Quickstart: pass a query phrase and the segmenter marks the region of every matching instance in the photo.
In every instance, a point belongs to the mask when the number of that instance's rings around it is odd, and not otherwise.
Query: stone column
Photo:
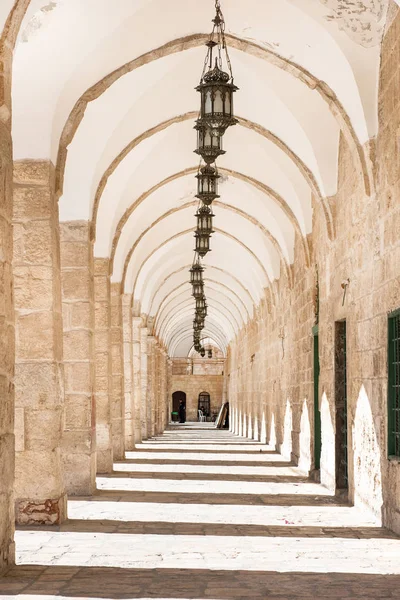
[[[172,359],[168,357],[167,364],[167,388],[166,411],[166,425],[168,425],[171,419],[172,405]]]
[[[87,496],[92,494],[96,487],[96,441],[94,391],[94,276],[93,243],[91,239],[90,223],[81,221],[60,223],[63,329],[65,386],[65,422],[63,440],[63,461],[65,486],[68,494]]]
[[[13,263],[16,316],[16,351],[15,374],[16,408],[15,412],[16,452],[16,472],[15,491],[16,521],[21,524],[60,524],[66,517],[66,497],[62,469],[61,449],[64,414],[64,404],[62,352],[63,339],[61,308],[60,253],[58,206],[54,196],[54,169],[51,163],[46,161],[27,161],[14,164],[14,242]]]
[[[123,337],[124,380],[125,414],[125,449],[130,451],[134,450],[135,439],[134,434],[134,413],[133,390],[133,377],[132,342],[132,309],[131,311],[132,298],[132,294],[123,294],[122,299]]]
[[[11,96],[10,98],[12,50],[1,46],[0,51],[0,394],[0,556],[0,572],[15,562],[14,532],[14,512],[13,497],[15,452],[14,431],[14,383],[15,339],[12,274],[13,245],[12,232],[12,207],[13,203],[12,174],[11,108]]]
[[[140,341],[141,363],[141,416],[142,438],[144,441],[148,436],[148,429],[147,406],[148,401],[147,394],[148,389],[147,372],[147,343],[148,331],[146,327],[142,327],[140,331]]]
[[[160,397],[161,377],[160,369],[161,371],[160,352],[160,348],[157,342],[155,345],[154,364],[155,390],[154,388],[154,435],[158,435],[160,432]]]
[[[141,410],[141,329],[142,321],[141,317],[133,317],[132,322],[132,353],[133,375],[133,392],[134,414],[134,429],[135,443],[140,443],[142,439]]]
[[[111,412],[112,426],[113,448],[113,459],[119,461],[124,459],[125,446],[124,433],[124,421],[125,417],[124,396],[123,352],[122,302],[121,295],[121,283],[111,283],[111,344],[112,366],[112,391]]]
[[[166,350],[162,347],[161,354],[161,385],[160,400],[161,404],[160,409],[161,409],[160,424],[161,433],[163,433],[166,428],[168,421],[167,422],[168,406],[168,356]]]
[[[148,380],[147,403],[147,429],[148,437],[153,437],[155,430],[155,397],[156,387],[155,364],[156,342],[156,338],[153,336],[147,336],[148,370]]]
[[[112,388],[111,342],[110,313],[110,294],[109,259],[95,258],[94,263],[95,318],[95,390],[96,426],[97,472],[103,474],[113,472],[113,451],[110,407]]]

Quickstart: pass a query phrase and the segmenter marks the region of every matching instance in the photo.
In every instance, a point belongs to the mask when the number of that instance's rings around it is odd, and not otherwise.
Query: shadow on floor
[[[349,506],[347,501],[329,495],[277,494],[260,495],[254,494],[220,494],[164,492],[96,490],[93,496],[83,497],[70,497],[68,502],[83,501],[106,501],[152,503],[167,504],[173,503],[186,504],[231,505],[236,505],[243,506],[247,505],[272,506],[322,506],[326,505],[345,506]]]
[[[13,568],[4,578],[0,578],[0,596],[5,596],[10,600],[18,594],[23,594],[27,596],[48,595],[54,597],[125,600],[142,598],[175,599],[251,600],[261,598],[265,600],[308,600],[312,599],[335,600],[379,600],[399,599],[400,575],[381,575],[342,573],[316,573],[206,570],[190,569],[129,569],[94,567],[25,566]]]
[[[283,525],[239,525],[214,523],[171,523],[164,521],[120,521],[103,519],[99,520],[93,519],[71,519],[60,526],[37,526],[33,528],[28,526],[20,526],[16,529],[23,531],[52,531],[90,533],[111,533],[141,535],[180,535],[266,537],[322,538],[371,539],[400,539],[397,535],[385,529],[378,527],[340,527],[318,526],[295,526],[291,524]]]
[[[229,466],[252,467],[295,467],[295,463],[288,461],[237,461],[233,460],[231,461],[222,459],[220,460],[202,460],[178,458],[177,459],[165,458],[152,458],[151,460],[147,458],[137,458],[133,459],[126,459],[123,464],[138,464],[159,465],[165,464],[181,466],[186,465],[213,466]]]
[[[247,475],[208,473],[183,473],[175,472],[175,473],[156,471],[143,472],[121,471],[115,471],[111,474],[104,475],[107,479],[116,478],[148,479],[167,480],[218,481],[227,481],[248,483],[252,482],[267,483],[306,483],[311,481],[308,477],[295,475]]]

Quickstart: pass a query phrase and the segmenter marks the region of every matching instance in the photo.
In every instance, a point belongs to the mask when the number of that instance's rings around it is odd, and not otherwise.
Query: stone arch
[[[273,51],[248,40],[244,40],[232,35],[227,35],[229,46],[236,49],[267,61],[297,78],[308,87],[316,91],[324,101],[336,119],[346,138],[355,150],[361,167],[365,191],[368,196],[372,193],[374,186],[372,171],[369,165],[371,158],[360,142],[348,115],[335,93],[326,83],[319,81],[308,71],[294,62],[282,57]],[[64,126],[60,139],[56,169],[56,193],[58,198],[62,195],[63,187],[63,181],[67,156],[67,149],[73,138],[83,118],[88,103],[96,99],[122,76],[157,59],[202,45],[209,37],[205,34],[193,34],[167,43],[130,61],[106,76],[89,88],[84,93],[76,102]]]
[[[331,240],[334,236],[334,225],[332,213],[328,200],[322,195],[321,190],[314,175],[301,158],[294,152],[289,147],[286,143],[270,131],[258,124],[237,116],[240,125],[257,133],[270,141],[285,153],[297,167],[301,173],[321,205],[324,213],[328,235]],[[194,111],[173,117],[144,132],[129,143],[118,155],[112,162],[102,176],[95,193],[92,214],[92,220],[96,224],[98,210],[102,195],[107,185],[109,179],[127,155],[142,142],[147,139],[173,125],[188,120],[194,120],[197,116],[197,112]]]

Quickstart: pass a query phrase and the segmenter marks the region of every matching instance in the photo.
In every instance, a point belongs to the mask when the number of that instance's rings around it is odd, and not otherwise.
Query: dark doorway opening
[[[319,329],[317,324],[313,329],[313,338],[314,342],[313,353],[314,388],[314,468],[316,471],[320,471],[321,448],[321,416],[319,402],[319,380],[320,372],[319,349]]]
[[[198,410],[201,410],[203,414],[207,418],[211,416],[210,409],[210,396],[207,392],[203,392],[199,394],[198,401]]]
[[[183,402],[186,410],[186,393],[185,393],[181,391],[177,391],[172,394],[172,412],[174,413],[178,413],[181,400]]]
[[[346,321],[339,321],[335,323],[335,415],[336,419],[335,436],[336,476],[336,489],[344,491],[348,490],[348,426],[347,403],[347,358],[346,354],[347,342],[347,338]]]

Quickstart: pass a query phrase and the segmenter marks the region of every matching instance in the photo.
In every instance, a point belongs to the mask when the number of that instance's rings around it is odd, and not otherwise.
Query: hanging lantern
[[[222,137],[228,127],[237,124],[238,120],[233,116],[233,93],[238,90],[229,74],[221,69],[218,63],[218,58],[215,58],[214,69],[212,66],[212,53],[213,48],[210,48],[211,63],[209,69],[202,79],[200,84],[196,89],[201,95],[201,104],[200,117],[196,122],[196,128],[202,127],[217,133],[218,137]]]
[[[213,232],[212,227],[212,223],[214,215],[211,208],[209,206],[201,205],[196,214],[197,220],[197,233],[206,234],[211,235]]]
[[[208,358],[211,359],[212,357],[212,349],[208,349]]]
[[[201,298],[204,294],[204,284],[202,281],[201,283],[197,283],[193,285],[193,290],[192,294],[197,300],[197,298]]]
[[[201,330],[202,329],[204,328],[204,324],[205,316],[203,316],[196,312],[195,317],[195,321],[197,325],[201,326]]]
[[[209,40],[206,44],[208,50],[199,86],[195,89],[201,94],[201,104],[200,117],[196,124],[217,132],[222,136],[228,127],[234,125],[238,122],[234,117],[233,104],[233,93],[239,89],[234,85],[232,70],[225,37],[225,23],[219,0],[216,0],[216,15],[213,20],[214,26]],[[226,67],[229,72],[223,71],[223,58],[225,59]],[[214,49],[216,55],[214,61]]]
[[[193,323],[193,329],[195,334],[200,334],[203,328],[202,324],[195,321]]]
[[[190,270],[190,282],[193,286],[194,285],[198,283],[202,283],[203,279],[203,273],[204,269],[198,260],[197,261],[193,263],[192,267]]]
[[[195,251],[203,258],[210,250],[210,235],[208,234],[200,234],[196,232],[195,236],[196,242]]]
[[[219,130],[214,130],[203,125],[197,120],[195,128],[198,132],[197,139],[197,148],[194,152],[202,157],[205,163],[208,165],[214,162],[217,158],[225,153],[222,147],[222,141],[223,137],[219,132]]]
[[[205,296],[202,297],[196,300],[196,311],[203,310],[207,308],[207,304]]]
[[[202,347],[200,351],[200,354],[203,358],[205,355],[205,349]]]
[[[219,198],[218,191],[218,180],[220,177],[218,174],[217,169],[210,166],[211,165],[206,165],[200,169],[196,177],[198,181],[197,189],[197,193],[196,197],[200,199],[205,205],[209,206],[215,198]]]

